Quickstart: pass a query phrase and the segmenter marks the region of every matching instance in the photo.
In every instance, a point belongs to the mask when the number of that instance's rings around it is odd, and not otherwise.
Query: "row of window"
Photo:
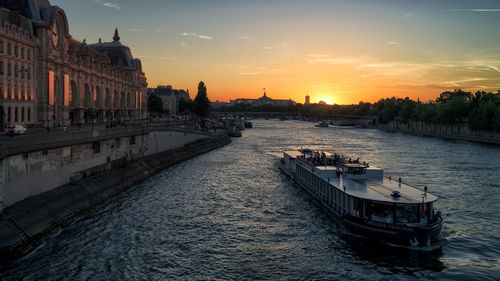
[[[26,67],[22,66],[19,68],[17,64],[14,64],[14,70],[13,68],[14,77],[24,79],[31,80],[31,71],[30,67]],[[12,67],[11,63],[7,63],[7,76],[12,76]],[[4,75],[4,68],[3,63],[4,62],[0,61],[0,75]]]
[[[31,88],[27,87],[26,92],[24,86],[21,86],[21,90],[22,91],[18,92],[18,87],[16,84],[12,93],[10,85],[7,87],[7,91],[4,95],[3,86],[0,82],[0,100],[6,99],[7,100],[32,100],[31,92]]]
[[[31,122],[31,109],[30,107],[24,108],[26,107],[19,107],[21,108],[15,107],[7,107],[6,111],[2,110],[6,116],[5,121],[9,124],[13,122],[15,123],[20,122]]]
[[[23,59],[31,60],[32,52],[31,54],[31,49],[26,48],[26,49],[23,47],[19,48],[16,44],[12,49],[12,45],[9,41],[7,44],[6,52],[7,50],[6,54],[10,56],[14,55],[17,59],[17,57],[21,57]],[[0,53],[4,54],[4,44],[2,39],[0,39]]]

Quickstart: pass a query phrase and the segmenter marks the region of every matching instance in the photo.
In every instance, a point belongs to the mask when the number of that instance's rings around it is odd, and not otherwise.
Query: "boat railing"
[[[395,181],[399,183],[404,184],[419,190],[423,192],[427,192],[425,190],[425,188],[422,188],[412,184],[406,183],[408,182],[404,182],[400,179],[402,178],[397,179],[393,178],[390,176],[383,176],[386,178],[392,181]]]

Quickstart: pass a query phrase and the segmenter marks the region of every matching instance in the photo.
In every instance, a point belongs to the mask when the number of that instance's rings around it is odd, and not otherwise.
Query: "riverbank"
[[[204,138],[187,144],[183,147],[169,150],[139,159],[131,161],[118,160],[112,164],[114,168],[100,173],[96,173],[88,177],[26,199],[4,209],[0,219],[0,259],[5,262],[24,255],[38,246],[44,236],[56,227],[62,225],[76,215],[133,186],[151,176],[173,165],[229,144],[231,140],[227,135]]]
[[[459,127],[448,125],[429,125],[416,122],[412,124],[395,124],[391,121],[389,124],[376,126],[375,128],[389,132],[398,132],[425,137],[433,137],[445,139],[469,141],[489,144],[500,145],[500,136],[498,133],[485,131],[471,132],[465,124]]]

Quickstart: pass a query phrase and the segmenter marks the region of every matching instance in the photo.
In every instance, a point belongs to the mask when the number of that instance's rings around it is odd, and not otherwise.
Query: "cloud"
[[[500,73],[500,68],[495,66],[489,65],[487,67],[495,71]]]
[[[162,33],[171,33],[169,31],[160,29],[159,28],[154,30],[157,32]]]
[[[196,37],[200,39],[211,40],[213,40],[213,37],[205,35],[198,34],[196,33],[191,33],[185,32],[181,34],[183,36]]]
[[[137,57],[141,58],[142,59],[146,59],[163,60],[174,61],[179,60],[178,58],[174,57],[157,56],[153,55],[138,55]]]
[[[330,57],[330,55],[328,54],[310,54],[307,56],[314,58],[323,58]]]
[[[188,44],[184,41],[181,41],[180,44],[181,46],[186,47],[187,45]]]
[[[208,36],[204,35],[198,35],[198,38],[203,39],[209,40],[213,40],[213,37]]]
[[[473,82],[484,81],[493,80],[491,79],[480,77],[466,77],[464,78],[459,80],[447,81],[443,81],[443,84],[448,85],[450,85],[454,87],[459,87],[463,86],[463,83],[468,83]]]
[[[489,9],[477,8],[475,9],[449,9],[446,11],[461,12],[500,12],[500,9]]]
[[[271,69],[267,67],[258,67],[256,70],[239,73],[239,75],[259,75],[277,73],[281,72],[284,70],[278,69]]]
[[[250,38],[246,36],[242,35],[237,35],[239,36],[234,36],[234,38],[237,38],[243,40],[249,40]]]
[[[398,41],[389,41],[388,44],[391,45],[397,45],[402,44]]]
[[[100,0],[94,0],[95,2],[100,4],[106,7],[115,9],[120,10],[123,8],[119,5],[121,4],[106,1]]]
[[[360,59],[346,58],[334,58],[327,54],[309,54],[308,57],[309,57],[308,62],[312,64],[317,63],[324,63],[334,65],[352,63],[359,60]]]

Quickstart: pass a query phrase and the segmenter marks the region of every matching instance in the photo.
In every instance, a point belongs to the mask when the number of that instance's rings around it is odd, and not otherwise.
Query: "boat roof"
[[[335,187],[342,190],[349,195],[359,198],[373,201],[377,201],[387,203],[405,204],[428,203],[433,202],[438,200],[438,197],[414,187],[404,183],[401,183],[397,180],[384,177],[380,179],[374,180],[369,179],[363,180],[353,180],[342,177],[333,177],[323,179]],[[337,166],[315,166],[310,168],[315,169],[320,171],[335,170]],[[297,150],[292,151],[284,151],[284,153],[291,157],[295,158],[304,154]],[[344,163],[345,166],[350,167],[366,167],[366,165],[354,163]],[[396,197],[392,196],[393,191],[398,191],[400,196]],[[330,152],[326,155],[332,155]],[[424,194],[424,198],[422,198],[422,194]]]
[[[388,178],[383,178],[377,181],[365,180],[360,181],[341,178],[330,179],[329,183],[339,188],[341,187],[345,187],[345,192],[350,195],[359,198],[375,201],[400,204],[417,203],[430,203],[438,200],[438,197],[404,183],[400,183],[396,180],[392,180]],[[398,191],[400,196],[398,198],[391,195],[393,191]],[[422,201],[422,194],[424,194],[424,197]]]

